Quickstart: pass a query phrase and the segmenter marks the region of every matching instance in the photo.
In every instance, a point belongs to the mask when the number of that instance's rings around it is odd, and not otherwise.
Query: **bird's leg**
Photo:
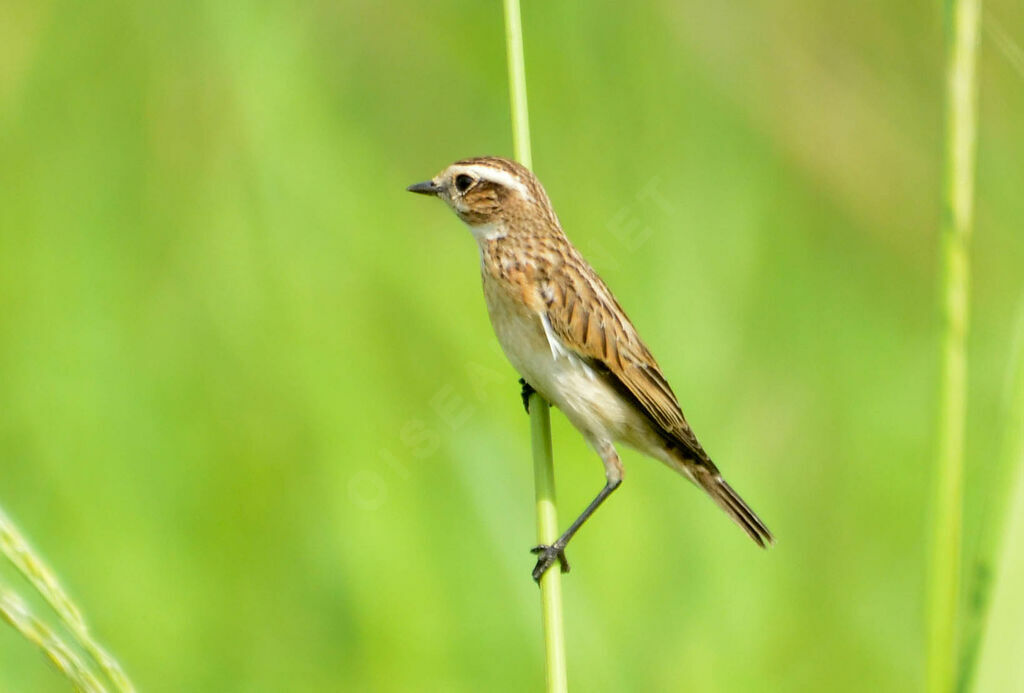
[[[532,573],[534,580],[538,582],[543,575],[553,564],[557,560],[563,573],[568,572],[570,568],[564,553],[567,544],[584,523],[597,509],[610,494],[619,487],[622,481],[622,466],[614,447],[609,443],[605,443],[599,446],[599,451],[605,464],[607,481],[605,485],[597,495],[580,515],[558,539],[552,545],[539,545],[530,550],[539,557]]]
[[[530,396],[536,392],[535,390],[524,378],[520,378],[518,382],[521,384],[521,396],[524,408],[529,415],[529,402]]]
[[[595,498],[562,535],[552,545],[539,545],[531,549],[532,553],[538,555],[537,563],[532,572],[533,579],[538,582],[544,573],[557,560],[563,573],[568,572],[570,568],[564,553],[566,545],[583,524],[596,510],[601,504],[621,483],[621,479],[614,481],[608,481]]]

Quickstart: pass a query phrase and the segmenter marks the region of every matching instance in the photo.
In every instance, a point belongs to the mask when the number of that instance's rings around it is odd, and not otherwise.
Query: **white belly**
[[[649,448],[658,446],[658,437],[645,417],[610,384],[574,354],[559,343],[551,344],[557,337],[546,333],[541,316],[510,296],[503,288],[484,274],[484,290],[491,321],[497,337],[506,356],[519,373],[546,399],[561,410],[575,427],[580,430],[592,445],[604,442],[622,442],[646,452]]]

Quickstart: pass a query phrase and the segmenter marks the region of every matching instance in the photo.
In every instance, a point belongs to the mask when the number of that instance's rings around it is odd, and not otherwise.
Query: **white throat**
[[[487,224],[471,225],[467,224],[471,232],[478,243],[495,240],[506,236],[508,232],[504,224],[492,223]]]

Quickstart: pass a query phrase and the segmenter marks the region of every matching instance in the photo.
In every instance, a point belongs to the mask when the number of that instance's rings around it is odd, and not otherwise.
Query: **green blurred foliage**
[[[511,153],[501,6],[460,0],[415,3],[3,0],[0,14],[0,501],[63,578],[97,632],[144,691],[536,690],[543,680],[537,588],[529,578],[534,527],[528,432],[514,373],[497,350],[483,307],[473,239],[442,205],[403,192],[458,157]],[[570,683],[578,690],[908,691],[922,686],[924,549],[934,441],[942,79],[941,6],[933,2],[663,2],[525,3],[524,24],[535,164],[567,231],[611,285],[660,360],[706,448],[775,533],[779,544],[764,554],[697,492],[658,464],[626,452],[627,484],[573,542],[565,585]],[[989,467],[1006,427],[1003,392],[1024,263],[1024,60],[1024,7],[998,0],[987,4],[982,70],[968,452],[968,550],[982,530]],[[600,463],[556,412],[555,449],[562,521],[572,518],[604,483]],[[0,628],[0,691],[63,691],[67,683],[9,628]]]

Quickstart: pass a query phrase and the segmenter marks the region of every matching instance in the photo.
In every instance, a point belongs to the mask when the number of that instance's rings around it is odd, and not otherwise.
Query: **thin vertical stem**
[[[550,417],[547,404],[541,396],[535,393],[530,398],[529,402],[536,499],[538,543],[549,545],[558,538],[558,526],[556,506],[550,425]],[[540,581],[543,623],[545,641],[547,690],[552,693],[567,691],[567,675],[560,571],[557,564],[545,572]]]
[[[927,686],[930,693],[951,693],[956,683],[961,562],[964,433],[965,427],[967,375],[965,345],[968,327],[969,243],[973,216],[973,187],[976,134],[976,67],[980,17],[980,0],[947,0],[948,18],[947,59],[946,126],[944,164],[944,207],[942,234],[944,332],[938,422],[938,474],[935,492],[929,576]]]
[[[504,0],[509,85],[515,158],[527,168],[532,168],[532,163],[524,59],[521,20],[519,0]]]
[[[549,408],[541,396],[535,393],[530,397],[529,404],[536,501],[538,543],[550,545],[558,538],[558,531]],[[504,0],[505,22],[514,149],[516,159],[525,166],[532,167],[521,20],[519,0]],[[552,693],[567,692],[567,675],[560,571],[555,568],[547,570],[540,580],[543,625],[545,645],[547,690]]]

